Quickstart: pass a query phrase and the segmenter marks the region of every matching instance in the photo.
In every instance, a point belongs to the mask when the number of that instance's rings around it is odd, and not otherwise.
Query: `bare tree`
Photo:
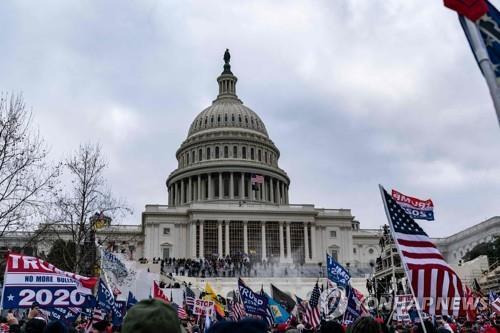
[[[43,140],[39,136],[38,132],[32,129],[31,114],[26,108],[22,95],[17,95],[2,94],[0,98],[0,239],[6,232],[23,231],[33,231],[43,217],[58,175],[59,166],[50,166],[47,162],[48,151]]]
[[[71,241],[75,245],[74,254],[73,271],[79,273],[88,273],[87,262],[92,259],[95,252],[94,243],[95,232],[94,217],[102,215],[114,219],[118,218],[131,211],[123,201],[115,198],[107,184],[104,174],[107,164],[102,155],[100,146],[95,144],[84,144],[71,156],[64,162],[64,169],[70,181],[69,185],[58,193],[55,208],[56,217],[53,219],[58,222],[51,227],[53,236]]]

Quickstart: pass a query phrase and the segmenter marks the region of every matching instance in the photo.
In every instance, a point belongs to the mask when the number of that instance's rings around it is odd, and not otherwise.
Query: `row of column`
[[[272,177],[264,176],[263,183],[257,183],[252,186],[251,174],[243,172],[220,172],[218,173],[209,173],[186,177],[170,185],[168,189],[169,195],[168,202],[170,206],[176,206],[198,201],[219,199],[244,200],[254,200],[268,202],[278,204],[289,204],[288,191],[288,185],[284,182]],[[214,189],[217,185],[217,191]],[[226,182],[228,186],[225,186]]]
[[[292,262],[292,257],[291,234],[290,230],[291,222],[287,221],[279,221],[279,260],[281,263]],[[204,247],[205,236],[203,231],[204,221],[192,222],[190,227],[191,233],[191,242],[192,246],[191,251],[191,258],[205,258]],[[314,224],[304,223],[304,254],[305,262],[311,262],[316,256],[316,241],[315,237],[316,233],[316,228]],[[224,226],[222,220],[217,220],[217,241],[219,257],[223,253],[231,255],[230,250],[230,221],[225,221]],[[261,259],[267,258],[266,222],[261,221]],[[248,221],[243,221],[243,252],[249,254],[248,243]],[[309,226],[311,231],[311,240],[309,241]],[[200,252],[197,255],[197,246]],[[223,228],[225,228],[224,237],[223,236]],[[198,224],[198,236],[196,230]],[[312,248],[309,248],[309,243],[311,244]]]

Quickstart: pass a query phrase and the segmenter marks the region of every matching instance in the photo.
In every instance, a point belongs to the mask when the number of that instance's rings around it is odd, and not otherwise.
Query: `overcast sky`
[[[327,208],[350,208],[363,228],[377,228],[386,221],[377,184],[434,201],[437,221],[420,223],[433,236],[445,236],[500,214],[500,131],[486,85],[475,62],[455,14],[442,6],[442,1],[404,0],[268,1],[162,1],[158,0],[74,1],[16,1],[0,1],[0,91],[23,92],[26,103],[33,110],[35,123],[51,148],[51,159],[63,159],[83,142],[100,141],[109,164],[107,176],[116,196],[127,199],[135,214],[120,223],[140,223],[144,204],[167,204],[166,177],[176,168],[175,151],[186,137],[190,123],[200,111],[211,103],[217,92],[216,78],[222,70],[222,56],[225,48],[230,48],[232,69],[238,79],[237,92],[240,98],[262,118],[272,139],[281,151],[280,165],[291,177],[290,200],[294,203],[310,203]]]

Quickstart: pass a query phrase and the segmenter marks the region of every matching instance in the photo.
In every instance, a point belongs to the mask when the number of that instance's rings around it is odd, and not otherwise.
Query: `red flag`
[[[157,281],[153,281],[153,290],[152,295],[153,299],[157,299],[166,303],[170,303],[169,299],[168,298],[164,293],[162,289],[160,288],[156,282]]]
[[[444,0],[444,5],[449,8],[456,11],[457,13],[466,17],[472,21],[475,21],[488,12],[488,6],[486,0]]]

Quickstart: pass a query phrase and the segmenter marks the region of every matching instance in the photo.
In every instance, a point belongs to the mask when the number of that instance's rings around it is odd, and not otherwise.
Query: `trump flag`
[[[35,257],[16,254],[10,254],[8,255],[5,273],[4,287],[2,297],[1,307],[6,309],[15,308],[30,308],[34,302],[37,302],[41,308],[47,308],[56,307],[60,308],[75,307],[82,307],[87,300],[86,295],[92,295],[92,289],[96,285],[97,279],[81,276],[74,273],[63,271],[44,261]]]

